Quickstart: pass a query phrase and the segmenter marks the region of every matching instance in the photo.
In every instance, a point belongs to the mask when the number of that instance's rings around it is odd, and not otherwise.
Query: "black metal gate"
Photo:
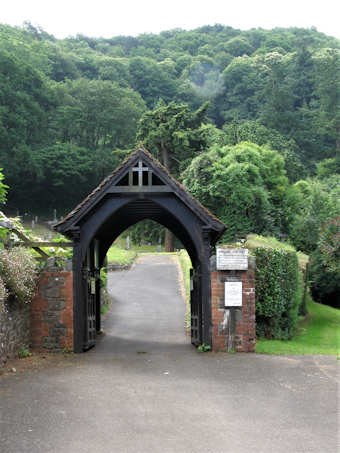
[[[85,300],[84,301],[85,320],[84,339],[84,350],[91,348],[95,345],[96,337],[96,289],[95,266],[95,247],[93,242],[87,250],[86,257],[83,270],[83,284]]]
[[[84,282],[85,298],[84,302],[85,316],[85,331],[84,346],[84,350],[88,349],[95,345],[96,333],[96,303],[95,280],[93,273],[89,268],[85,268],[83,274]]]
[[[195,269],[191,269],[190,274],[191,296],[191,343],[196,346],[200,345],[202,342],[202,309],[200,301],[200,290],[201,292],[200,284],[201,280],[200,277],[199,268]]]

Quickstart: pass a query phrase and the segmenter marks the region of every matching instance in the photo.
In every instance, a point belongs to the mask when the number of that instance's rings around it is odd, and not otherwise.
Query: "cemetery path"
[[[181,293],[177,266],[172,256],[160,254],[156,255],[145,254],[140,256],[130,271],[112,272],[108,273],[108,291],[113,300],[111,308],[103,324],[105,334],[96,347],[95,354],[102,353],[116,354],[161,352],[165,353],[184,350],[192,351],[190,336],[186,334],[184,328],[186,309],[186,305]]]
[[[322,452],[333,453],[337,452],[337,369],[339,362],[335,357],[317,356],[270,356],[251,354],[198,353],[190,344],[183,331],[184,303],[178,291],[176,265],[167,255],[143,258],[128,272],[109,275],[109,287],[113,294],[114,304],[104,323],[105,332],[97,347],[85,354],[47,356],[45,365],[0,377],[0,451],[8,453],[141,453],[245,453],[252,451],[262,453],[318,453]]]

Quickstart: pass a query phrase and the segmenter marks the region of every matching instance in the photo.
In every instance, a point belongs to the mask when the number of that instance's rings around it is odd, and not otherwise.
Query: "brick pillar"
[[[31,304],[31,347],[38,350],[60,351],[60,350],[73,348],[73,276],[71,271],[67,271],[55,269],[52,271],[43,271],[40,276],[35,295]]]
[[[255,303],[255,260],[251,256],[249,259],[248,270],[240,271],[224,271],[216,270],[216,257],[212,257],[211,262],[211,295],[212,317],[212,349],[215,351],[223,351],[234,350],[238,352],[255,352],[256,334]],[[237,281],[242,282],[242,307],[225,307],[224,292],[224,284],[228,281]]]

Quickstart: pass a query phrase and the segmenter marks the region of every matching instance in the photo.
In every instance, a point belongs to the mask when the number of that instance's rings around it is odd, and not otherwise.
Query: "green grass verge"
[[[185,325],[188,330],[190,327],[190,270],[192,266],[191,260],[186,250],[181,250],[178,254],[180,264],[183,276],[184,285],[185,289],[186,297],[187,313],[186,311]]]
[[[191,260],[186,250],[181,250],[178,254],[181,267],[183,274],[186,296],[187,296],[187,300],[190,301],[190,270],[192,266]]]
[[[296,336],[290,341],[267,340],[261,339],[257,339],[256,350],[257,353],[274,354],[295,354],[299,355],[312,354],[339,355],[340,335],[340,310],[324,305],[316,303],[309,299],[307,305],[309,313],[306,318],[299,323],[298,330]]]
[[[126,250],[117,246],[113,245],[114,246],[111,246],[107,253],[107,259],[109,263],[113,264],[117,264],[124,265],[131,264],[134,260],[136,256],[136,251],[134,250]]]
[[[109,263],[114,264],[118,264],[122,265],[131,264],[136,258],[137,254],[144,253],[153,253],[160,254],[165,252],[157,252],[157,245],[138,245],[132,244],[130,250],[127,250],[122,246],[123,242],[122,241],[118,242],[118,240],[115,244],[111,246],[107,253],[107,258]]]
[[[295,252],[297,250],[293,246],[287,243],[280,241],[273,237],[266,237],[254,234],[249,234],[246,241],[245,246],[250,249],[258,247],[272,248]],[[300,269],[305,269],[307,262],[308,264],[309,256],[301,252],[297,252],[297,255]]]

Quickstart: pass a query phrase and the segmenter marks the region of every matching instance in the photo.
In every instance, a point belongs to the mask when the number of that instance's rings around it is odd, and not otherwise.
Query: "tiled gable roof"
[[[174,193],[181,196],[188,205],[192,209],[198,214],[208,218],[219,229],[225,229],[225,225],[186,190],[183,185],[178,182],[163,165],[140,144],[137,149],[126,157],[117,168],[102,181],[89,195],[58,223],[54,225],[55,229],[62,230],[66,224],[71,223],[73,219],[77,220],[82,211],[86,212],[88,207],[92,206],[92,203],[102,191],[105,193],[105,186],[110,186],[110,184],[122,170],[124,168],[128,171],[132,162],[134,161],[137,156],[143,157],[143,155],[147,157],[155,167],[161,170],[168,182],[174,189]]]

